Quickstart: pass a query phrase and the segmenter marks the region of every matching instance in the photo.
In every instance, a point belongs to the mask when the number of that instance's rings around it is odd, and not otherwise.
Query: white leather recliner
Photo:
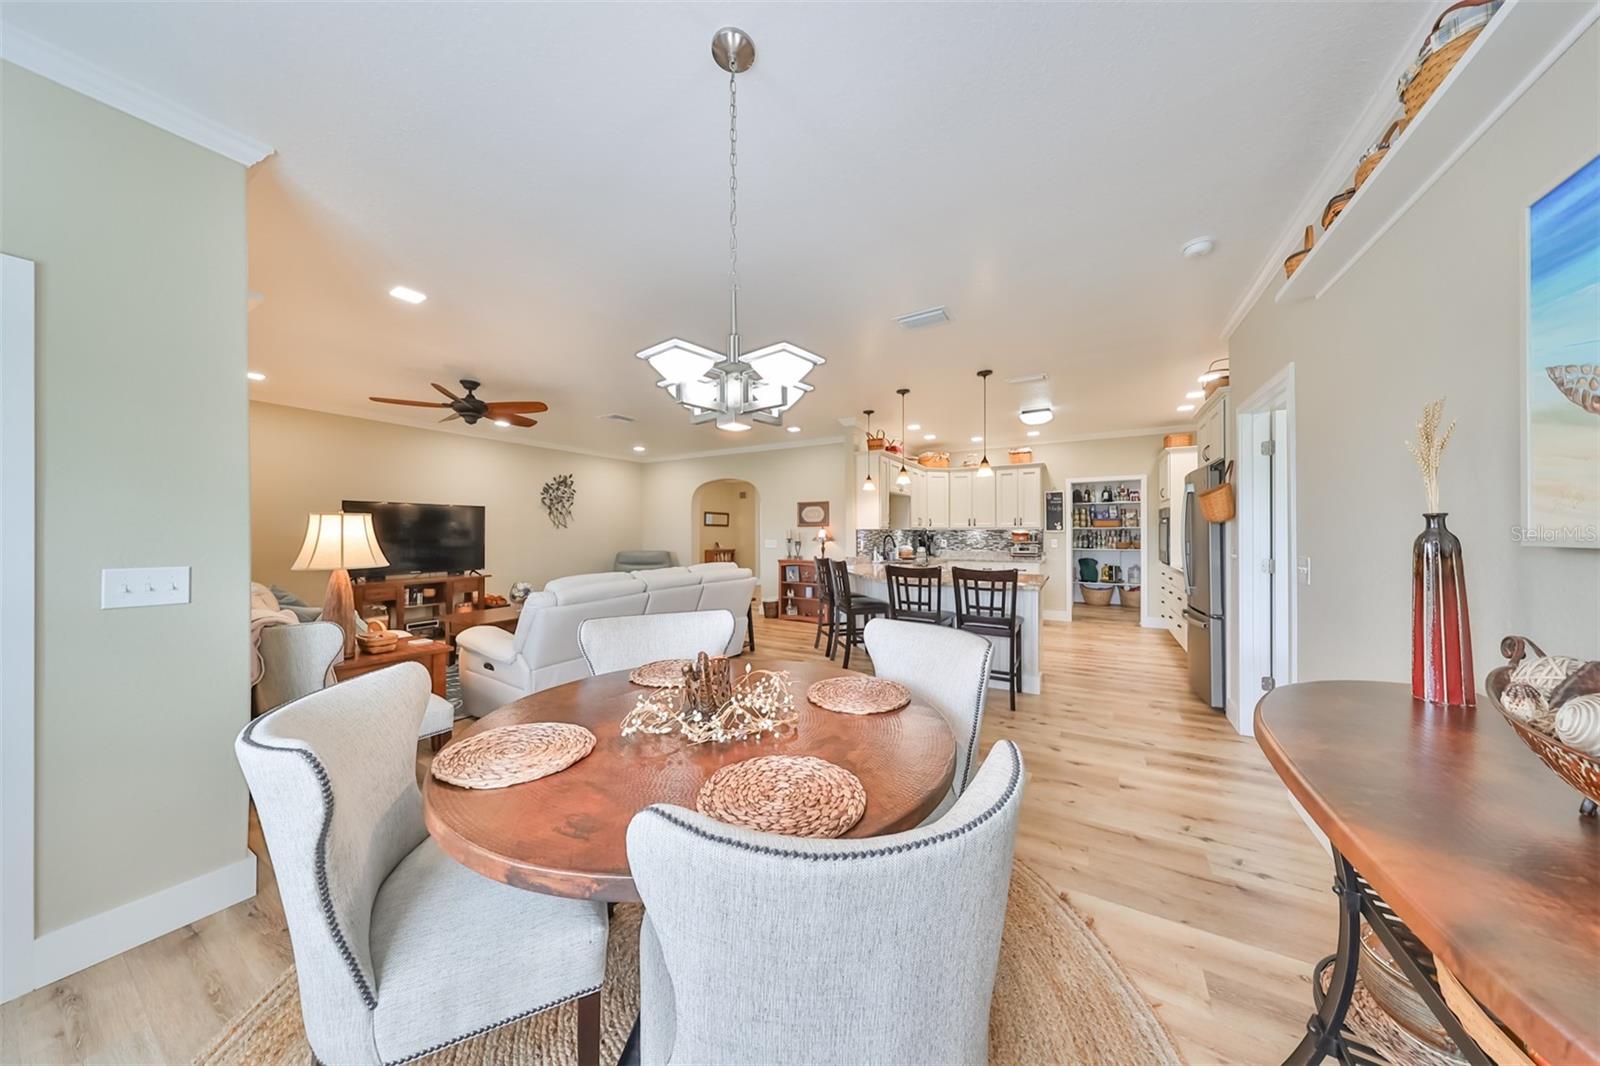
[[[590,676],[577,639],[579,625],[588,618],[725,609],[734,615],[736,625],[726,653],[735,654],[744,646],[747,630],[747,613],[757,582],[751,571],[730,563],[703,564],[623,573],[609,572],[567,576],[550,581],[543,591],[532,593],[524,604],[514,634],[490,625],[466,629],[456,637],[464,710],[476,718],[525,695]]]

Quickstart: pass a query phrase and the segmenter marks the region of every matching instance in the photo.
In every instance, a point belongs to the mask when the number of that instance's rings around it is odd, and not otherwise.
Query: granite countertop
[[[889,564],[862,557],[855,557],[849,561],[850,574],[858,578],[877,581],[886,581],[885,565],[917,567],[916,562],[908,561]],[[1049,576],[1041,573],[1019,573],[1019,591],[1037,591],[1047,583]],[[950,562],[942,556],[920,568],[936,569],[941,573],[941,584],[951,585]],[[994,566],[985,566],[981,569],[999,569],[1004,567]],[[956,564],[975,560],[954,560]]]

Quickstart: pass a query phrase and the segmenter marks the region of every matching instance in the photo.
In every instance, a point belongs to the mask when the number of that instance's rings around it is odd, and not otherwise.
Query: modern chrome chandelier
[[[711,51],[718,67],[729,74],[729,194],[730,330],[726,356],[679,338],[673,338],[636,353],[659,375],[659,385],[691,412],[693,424],[713,423],[726,431],[747,431],[756,423],[781,426],[783,414],[813,388],[803,381],[812,368],[825,362],[824,358],[790,343],[780,342],[746,354],[741,352],[737,313],[738,284],[737,197],[737,75],[752,67],[755,55],[753,41],[741,30],[729,27],[715,33]]]

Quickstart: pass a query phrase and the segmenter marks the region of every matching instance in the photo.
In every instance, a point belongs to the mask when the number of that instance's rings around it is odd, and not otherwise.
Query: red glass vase
[[[1448,706],[1472,707],[1476,702],[1471,646],[1471,637],[1463,557],[1459,540],[1446,528],[1444,513],[1425,514],[1425,529],[1414,541],[1413,560],[1412,681],[1414,698]]]

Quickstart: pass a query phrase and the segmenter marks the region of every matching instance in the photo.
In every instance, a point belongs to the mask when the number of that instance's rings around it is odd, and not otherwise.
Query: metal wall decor
[[[575,503],[575,489],[574,476],[570,474],[562,474],[551,478],[541,489],[541,503],[545,508],[553,525],[557,528],[567,528],[572,516],[572,509]]]

